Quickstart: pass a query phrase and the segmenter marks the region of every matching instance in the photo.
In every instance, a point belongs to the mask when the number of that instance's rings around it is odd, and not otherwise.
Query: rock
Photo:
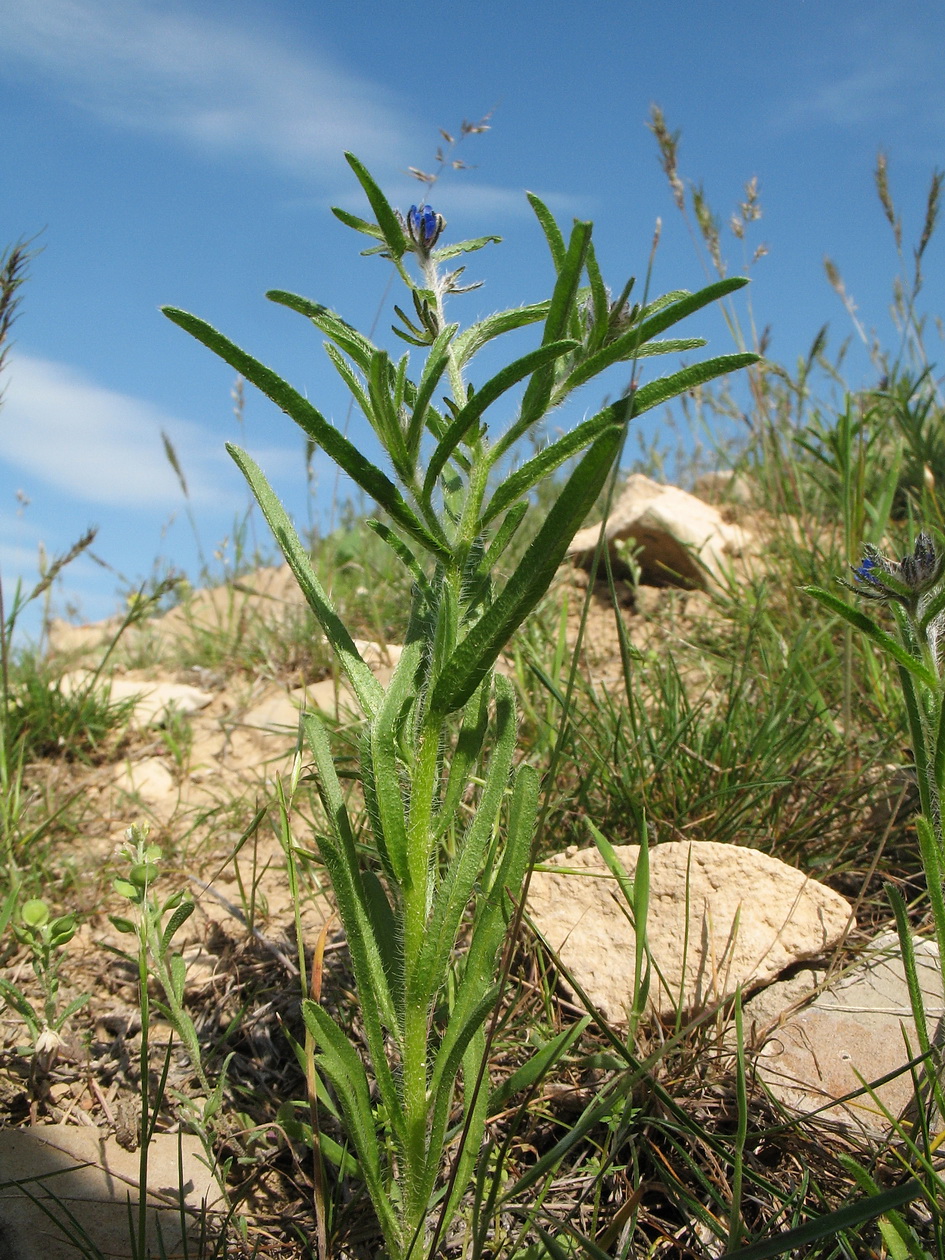
[[[137,727],[160,726],[166,723],[172,710],[183,716],[190,716],[213,702],[212,694],[189,685],[158,679],[107,678],[103,676],[94,682],[95,690],[114,703],[130,700],[134,701],[130,725]],[[59,683],[62,694],[71,695],[91,686],[94,675],[90,670],[77,670],[63,675]]]
[[[172,818],[178,806],[179,798],[178,786],[164,759],[156,757],[150,757],[134,762],[130,761],[119,767],[112,782],[117,791],[142,804],[158,822],[165,823]]]
[[[888,1133],[889,1125],[882,1108],[897,1118],[914,1097],[911,1074],[907,1072],[875,1089],[876,1100],[867,1094],[842,1104],[828,1104],[901,1067],[920,1052],[897,934],[886,933],[875,941],[851,971],[835,980],[802,1009],[779,1019],[777,1011],[788,1005],[780,983],[772,986],[745,1005],[746,1042],[757,1049],[756,1072],[773,1095],[786,1106],[805,1114],[826,1107],[821,1116],[872,1133]],[[930,1037],[945,1013],[941,973],[935,941],[916,941],[917,968]]]
[[[112,1260],[129,1260],[134,1255],[130,1238],[128,1196],[135,1206],[138,1192],[139,1152],[122,1149],[117,1140],[92,1127],[53,1125],[0,1131],[0,1255],[6,1260],[73,1260],[87,1249]],[[203,1161],[203,1149],[196,1136],[156,1134],[149,1149],[148,1192],[149,1255],[161,1255],[158,1230],[168,1255],[182,1254],[181,1201],[192,1218],[190,1249],[196,1255],[200,1211],[221,1212],[224,1207],[219,1188]],[[183,1161],[183,1184],[178,1169],[179,1145]]]
[[[653,967],[648,1004],[662,1016],[672,1017],[679,1008],[690,1016],[732,995],[738,985],[748,988],[768,983],[790,964],[822,954],[838,942],[849,921],[850,907],[840,895],[774,858],[742,846],[704,841],[659,843],[650,850],[649,944]],[[633,997],[635,943],[629,908],[595,847],[556,856],[533,873],[527,904],[533,922],[579,985],[610,1022],[624,1022]],[[640,846],[628,845],[614,849],[631,879],[635,872]]]
[[[50,622],[47,633],[50,653],[55,656],[74,657],[91,653],[106,646],[118,632],[122,619],[116,616],[99,622],[82,625],[76,625],[62,618],[55,618]]]
[[[704,473],[697,478],[693,487],[693,494],[708,504],[736,504],[743,507],[753,506],[757,491],[749,477],[731,470],[717,470]]]
[[[616,551],[616,543],[632,542],[641,549],[637,557],[643,583],[656,586],[675,585],[704,588],[713,582],[724,584],[733,560],[743,556],[748,549],[749,537],[745,530],[724,520],[718,509],[676,487],[659,485],[641,474],[630,475],[606,522],[605,537],[618,572],[625,567]],[[577,532],[567,553],[585,567],[591,562],[600,534],[600,526],[595,525]]]

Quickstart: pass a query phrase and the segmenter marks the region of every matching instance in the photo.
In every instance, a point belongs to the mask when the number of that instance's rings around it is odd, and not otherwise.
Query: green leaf
[[[481,992],[471,1008],[460,1013],[454,1006],[442,1041],[437,1051],[431,1078],[430,1094],[433,1104],[428,1143],[429,1157],[424,1176],[427,1195],[431,1194],[439,1175],[447,1128],[450,1118],[456,1081],[460,1067],[464,1065],[464,1057],[494,1007],[499,994],[499,985],[491,985]],[[474,1087],[482,1053],[472,1055],[475,1063],[466,1062],[464,1119],[479,1120],[470,1124],[467,1138],[469,1154],[477,1157],[480,1149],[487,1096],[484,1090],[477,1109],[479,1116],[469,1117],[469,1097]],[[465,1180],[456,1187],[460,1195],[466,1189]]]
[[[370,519],[365,522],[367,526],[391,548],[411,575],[414,581],[423,592],[430,592],[429,583],[418,559],[403,540],[380,521]]]
[[[864,634],[925,686],[933,690],[937,687],[937,678],[922,663],[911,656],[893,637],[883,630],[868,616],[827,591],[813,586],[806,586],[801,589]]]
[[[543,332],[542,345],[548,345],[567,336],[588,246],[591,238],[592,224],[578,221],[574,225],[566,256],[558,274]],[[494,462],[501,458],[502,454],[547,411],[551,397],[554,380],[554,367],[553,363],[535,373],[526,390],[521,406],[519,419],[511,426],[495,448]]]
[[[326,353],[341,377],[363,415],[376,430],[376,426],[374,421],[371,402],[361,380],[354,371],[348,361],[335,345],[328,342],[323,345]]]
[[[481,751],[489,723],[490,688],[483,684],[463,709],[461,726],[449,762],[449,771],[439,810],[434,823],[436,837],[439,841],[458,817],[462,798],[469,788],[470,778]]]
[[[431,710],[445,715],[463,706],[492,667],[503,648],[549,587],[573,537],[597,499],[623,440],[625,425],[615,424],[598,437],[575,469],[515,571],[494,603],[458,646],[435,682],[430,700]]]
[[[514,691],[509,681],[497,675],[494,681],[496,703],[495,734],[488,771],[473,821],[460,841],[436,892],[428,927],[419,956],[409,968],[409,985],[413,1000],[429,1004],[444,983],[462,920],[484,865],[487,850],[493,839],[495,826],[508,784],[517,737]]]
[[[502,555],[512,540],[528,511],[528,502],[520,501],[509,510],[494,536],[477,569],[476,577],[485,577],[491,574]]]
[[[394,258],[400,259],[409,246],[399,219],[392,209],[383,193],[364,166],[353,154],[346,152],[345,158],[358,179],[375,214],[380,231]]]
[[[427,411],[434,391],[449,363],[449,346],[459,326],[455,324],[450,324],[441,331],[431,345],[412,402],[412,413],[407,426],[406,445],[412,459],[416,461],[419,456],[421,439],[424,430]]]
[[[245,476],[300,588],[338,657],[365,714],[372,715],[383,698],[383,689],[363,660],[348,630],[337,614],[318,580],[310,561],[284,509],[261,471],[249,455],[237,447],[227,444],[227,449]]]
[[[476,985],[483,986],[494,973],[497,953],[505,934],[507,922],[513,914],[514,900],[519,897],[530,855],[537,817],[540,781],[535,768],[523,763],[516,770],[510,795],[504,841],[498,860],[486,877],[487,887],[474,923],[472,935],[466,956],[463,984],[469,983],[471,993],[465,994],[461,984],[453,1010],[462,1010],[464,1002],[475,996]]]
[[[592,1022],[592,1017],[588,1014],[550,1039],[515,1071],[492,1090],[489,1099],[489,1113],[494,1114],[502,1110],[510,1099],[518,1093],[531,1089],[554,1067],[562,1060]]]
[[[465,366],[485,344],[507,332],[538,322],[547,317],[550,301],[544,301],[539,303],[494,314],[471,326],[458,335],[454,342],[454,352],[459,366]]]
[[[539,373],[542,369],[573,349],[577,343],[565,340],[543,345],[509,364],[477,390],[466,404],[462,406],[448,427],[446,432],[431,456],[423,487],[423,498],[429,503],[438,478],[449,458],[470,429],[488,408],[504,393],[527,376]]]
[[[607,289],[597,262],[593,244],[589,242],[585,264],[591,292],[591,309],[593,317],[589,343],[591,349],[598,348],[609,331],[609,322],[610,310]]]
[[[383,240],[383,234],[377,225],[361,218],[339,207],[331,207],[331,211],[341,222],[355,230],[379,240]]]
[[[721,1260],[765,1260],[785,1256],[826,1238],[834,1238],[842,1232],[853,1231],[878,1217],[928,1194],[918,1179],[910,1178],[900,1186],[859,1200],[836,1211],[819,1216],[797,1228],[780,1232],[771,1238],[725,1254]]]
[[[644,320],[638,327],[641,344],[649,341],[663,331],[687,316],[721,298],[749,284],[749,277],[731,276],[712,283],[693,294],[680,295],[677,300],[668,300],[676,297],[676,294],[666,295],[660,304],[654,303],[647,311],[657,311]]]
[[[364,1068],[348,1038],[323,1008],[310,999],[302,1003],[303,1016],[307,1028],[319,1047],[316,1060],[334,1088],[374,1207],[386,1239],[397,1238],[399,1230],[387,1179],[382,1173],[380,1159],[381,1143],[376,1132],[368,1082]]]
[[[638,329],[632,328],[582,362],[555,390],[553,405],[557,405],[570,393],[617,362],[636,361],[640,359],[668,353],[683,353],[689,350],[703,347],[707,344],[705,338],[680,338],[640,343]]]
[[[920,808],[925,815],[931,817],[933,813],[933,804],[929,770],[929,749],[927,744],[926,729],[921,710],[921,697],[917,695],[914,681],[909,672],[899,663],[898,671],[906,707],[914,756],[916,777],[919,788]]]
[[[527,199],[538,219],[549,246],[556,272],[560,272],[564,264],[566,253],[564,238],[553,216],[546,206],[535,194],[526,193]]]
[[[506,478],[494,493],[483,514],[482,524],[486,525],[524,496],[535,486],[574,455],[587,447],[608,428],[615,423],[625,423],[631,412],[630,400],[623,400],[605,408],[589,420],[577,426],[523,464]]]
[[[161,935],[161,948],[162,952],[166,951],[177,931],[195,910],[195,903],[188,899],[177,906]]]
[[[648,383],[637,390],[634,395],[634,415],[638,415],[689,390],[693,389],[713,379],[759,362],[759,356],[749,352],[719,356],[682,369],[670,375]]]
[[[408,889],[411,881],[408,847],[407,821],[398,760],[398,740],[405,708],[416,695],[416,675],[427,645],[418,637],[406,645],[371,725],[370,738],[379,826],[391,866],[401,886]]]
[[[471,239],[437,248],[433,251],[431,256],[436,263],[446,261],[461,254],[475,252],[491,243],[501,243],[503,237],[495,235],[488,235]]]
[[[389,1033],[398,1043],[402,1035],[398,1013],[390,987],[388,966],[385,959],[390,949],[397,948],[399,937],[379,939],[378,932],[389,932],[389,922],[383,913],[379,914],[373,891],[367,889],[362,879],[357,849],[324,727],[314,714],[307,714],[303,720],[305,734],[315,760],[319,794],[331,827],[331,837],[320,834],[317,838],[319,853],[328,871],[339,912],[346,934],[349,952],[358,988],[364,1030],[382,1095],[396,1097],[396,1085],[385,1054]]]
[[[169,960],[169,973],[172,995],[178,1007],[183,1005],[186,980],[186,965],[181,955],[173,954]]]
[[[376,347],[356,329],[327,307],[295,294],[279,290],[269,290],[265,295],[267,299],[306,316],[366,373]]]
[[[264,393],[298,424],[315,443],[398,523],[436,556],[446,559],[450,550],[443,538],[434,538],[413,513],[389,478],[371,462],[306,399],[276,373],[242,350],[203,320],[175,308],[163,307],[163,312],[172,321],[199,340]]]
[[[392,391],[395,379],[390,359],[386,351],[378,349],[372,357],[368,378],[371,409],[368,417],[402,480],[409,483],[412,478],[412,469],[408,463],[403,432]]]

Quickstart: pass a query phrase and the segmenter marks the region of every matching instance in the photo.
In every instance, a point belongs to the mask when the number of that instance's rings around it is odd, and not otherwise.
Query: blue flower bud
[[[912,554],[906,556],[899,562],[891,561],[870,545],[864,546],[864,557],[858,566],[851,566],[854,582],[843,582],[850,589],[867,598],[885,601],[893,600],[914,612],[918,606],[919,600],[941,581],[945,568],[945,556],[937,553],[931,537],[928,533],[922,532],[917,536]]]
[[[432,249],[447,224],[443,215],[436,212],[428,205],[411,205],[406,218],[407,233],[419,252],[427,254]]]

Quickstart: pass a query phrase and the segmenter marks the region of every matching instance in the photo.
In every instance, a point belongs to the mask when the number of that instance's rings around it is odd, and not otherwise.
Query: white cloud
[[[193,6],[137,0],[0,0],[0,40],[6,65],[40,73],[54,90],[112,125],[178,136],[202,150],[253,153],[292,169],[337,166],[343,148],[355,151],[366,160],[386,158],[405,145],[405,133],[392,103],[377,86],[341,68],[315,48],[298,49],[264,28],[266,9],[260,11],[259,26],[240,25],[237,19],[193,12]]]
[[[824,121],[839,128],[879,122],[910,113],[929,114],[931,101],[941,103],[942,95],[937,56],[932,45],[922,45],[907,33],[882,31],[870,23],[851,32],[851,45],[844,51],[848,65],[841,69],[832,49],[828,58],[820,52],[812,52],[810,69],[800,91],[776,110],[775,121],[782,128]]]
[[[110,507],[177,508],[183,501],[180,486],[165,456],[160,434],[165,429],[174,444],[187,481],[192,503],[209,506],[220,504],[227,491],[220,489],[229,463],[220,443],[196,425],[167,415],[151,403],[101,387],[67,365],[19,353],[11,355],[0,418],[0,457],[23,473],[87,502]],[[24,487],[32,494],[34,485]]]

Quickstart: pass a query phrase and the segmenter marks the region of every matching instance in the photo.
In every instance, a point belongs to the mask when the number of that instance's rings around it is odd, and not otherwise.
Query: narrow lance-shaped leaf
[[[499,560],[513,538],[528,511],[528,503],[520,500],[509,511],[495,534],[476,571],[476,577],[483,577],[492,573]]]
[[[546,319],[550,304],[548,300],[539,303],[494,314],[471,326],[458,334],[454,342],[454,350],[459,366],[465,366],[486,343],[508,332]]]
[[[268,299],[306,316],[366,373],[372,357],[376,349],[372,342],[333,311],[323,305],[298,295],[279,290],[269,290],[265,295]]]
[[[690,314],[743,287],[749,283],[749,278],[742,276],[731,276],[712,283],[693,294],[689,294],[663,307],[655,314],[645,319],[639,326],[639,330],[641,343],[648,341]]]
[[[587,447],[608,428],[615,423],[625,423],[630,419],[635,400],[627,398],[605,408],[595,416],[579,425],[540,452],[507,477],[497,489],[486,507],[482,520],[483,527],[508,509],[547,476],[576,454]]]
[[[330,458],[387,511],[392,518],[436,556],[445,559],[450,555],[446,540],[430,533],[411,510],[391,480],[374,465],[307,400],[277,374],[241,349],[203,320],[175,308],[163,307],[163,312],[172,321],[199,340],[264,393],[295,421]]]
[[[906,706],[907,718],[909,725],[922,812],[928,816],[932,815],[933,804],[931,794],[929,776],[929,750],[927,744],[926,728],[921,709],[922,697],[918,692],[910,672],[905,669],[902,664],[898,664],[900,682]]]
[[[495,235],[489,235],[478,238],[474,238],[440,247],[435,249],[432,253],[433,260],[438,263],[448,260],[461,254],[474,252],[492,243],[501,243],[502,237]]]
[[[395,259],[399,259],[407,251],[407,242],[400,221],[389,204],[385,196],[363,164],[351,152],[345,152],[345,158],[358,179],[376,216],[378,225]]]
[[[398,724],[405,705],[414,693],[415,679],[426,645],[419,637],[406,645],[372,723],[370,739],[372,747],[376,797],[380,823],[389,860],[401,886],[408,889],[411,882],[405,802],[402,794],[397,753]]]
[[[634,414],[638,415],[679,395],[718,377],[735,371],[758,362],[759,356],[751,351],[715,357],[682,369],[670,375],[648,383],[637,390],[634,396]]]
[[[597,261],[593,243],[589,243],[586,256],[585,264],[591,292],[591,309],[593,317],[590,334],[589,343],[591,350],[599,348],[608,331],[610,313],[607,290]]]
[[[876,622],[858,609],[852,607],[831,593],[812,585],[800,588],[863,633],[925,686],[934,689],[937,685],[937,680],[932,672],[912,656],[890,635],[879,627]]]
[[[329,874],[346,936],[359,992],[366,1039],[377,1065],[378,1083],[386,1093],[395,1089],[384,1049],[388,1032],[399,1040],[401,1033],[397,1008],[389,983],[390,968],[384,960],[388,952],[397,947],[397,942],[381,938],[379,934],[387,928],[386,918],[376,916],[377,906],[363,884],[355,841],[323,724],[314,714],[306,714],[303,720],[305,733],[315,761],[319,794],[330,823],[331,835],[319,837],[319,852]]]
[[[567,336],[569,323],[572,314],[592,228],[591,223],[578,221],[574,225],[566,256],[557,278],[544,328],[542,344],[547,345]],[[554,382],[554,366],[551,364],[535,372],[526,390],[522,402],[519,419],[512,425],[497,445],[494,458],[498,460],[506,450],[544,414],[548,407]]]
[[[397,1237],[398,1226],[386,1181],[380,1166],[380,1146],[375,1131],[369,1088],[365,1071],[354,1048],[327,1012],[314,1002],[306,1000],[303,1004],[303,1018],[320,1051],[317,1061],[335,1089],[371,1198],[386,1237]]]
[[[433,393],[449,363],[449,344],[456,332],[458,325],[452,323],[441,331],[430,347],[412,403],[412,414],[408,422],[405,439],[408,452],[414,461],[418,459],[427,412]]]
[[[556,272],[559,272],[564,264],[566,249],[564,238],[553,216],[546,205],[533,192],[526,195],[544,233],[549,246]]]
[[[705,338],[673,339],[645,342],[641,341],[638,328],[631,328],[580,363],[555,390],[552,405],[556,406],[577,388],[618,362],[627,362],[665,353],[680,353],[705,346]]]
[[[446,714],[462,707],[493,665],[514,632],[536,605],[550,584],[574,535],[595,502],[623,440],[624,425],[616,425],[597,439],[578,464],[515,571],[494,603],[454,651],[434,685],[430,701],[431,711]]]
[[[456,855],[449,865],[435,894],[429,925],[419,957],[411,962],[411,990],[417,1001],[431,1002],[444,981],[463,915],[483,866],[487,849],[492,839],[510,774],[516,739],[514,692],[509,682],[497,676],[495,680],[496,706],[496,732],[484,788],[480,796],[473,821],[459,842]]]
[[[361,656],[348,630],[339,617],[316,576],[310,560],[297,535],[287,514],[262,472],[248,454],[237,447],[227,443],[227,450],[243,473],[301,590],[338,657],[365,714],[372,716],[383,697],[383,689]]]
[[[395,378],[388,353],[382,349],[374,353],[368,376],[371,413],[368,417],[402,480],[410,482],[411,472],[408,464],[403,432],[392,393]]]
[[[504,393],[530,374],[539,372],[548,364],[565,354],[575,346],[574,341],[559,341],[537,348],[508,365],[483,385],[457,413],[431,457],[423,486],[423,497],[428,500],[447,461],[466,434],[488,408]]]
[[[330,342],[324,342],[324,348],[325,352],[343,380],[352,397],[366,419],[375,427],[372,418],[372,409],[370,399],[361,381],[346,358],[336,346]]]
[[[383,241],[383,234],[376,224],[367,221],[339,207],[331,207],[331,211],[341,222],[350,227],[377,240]]]

